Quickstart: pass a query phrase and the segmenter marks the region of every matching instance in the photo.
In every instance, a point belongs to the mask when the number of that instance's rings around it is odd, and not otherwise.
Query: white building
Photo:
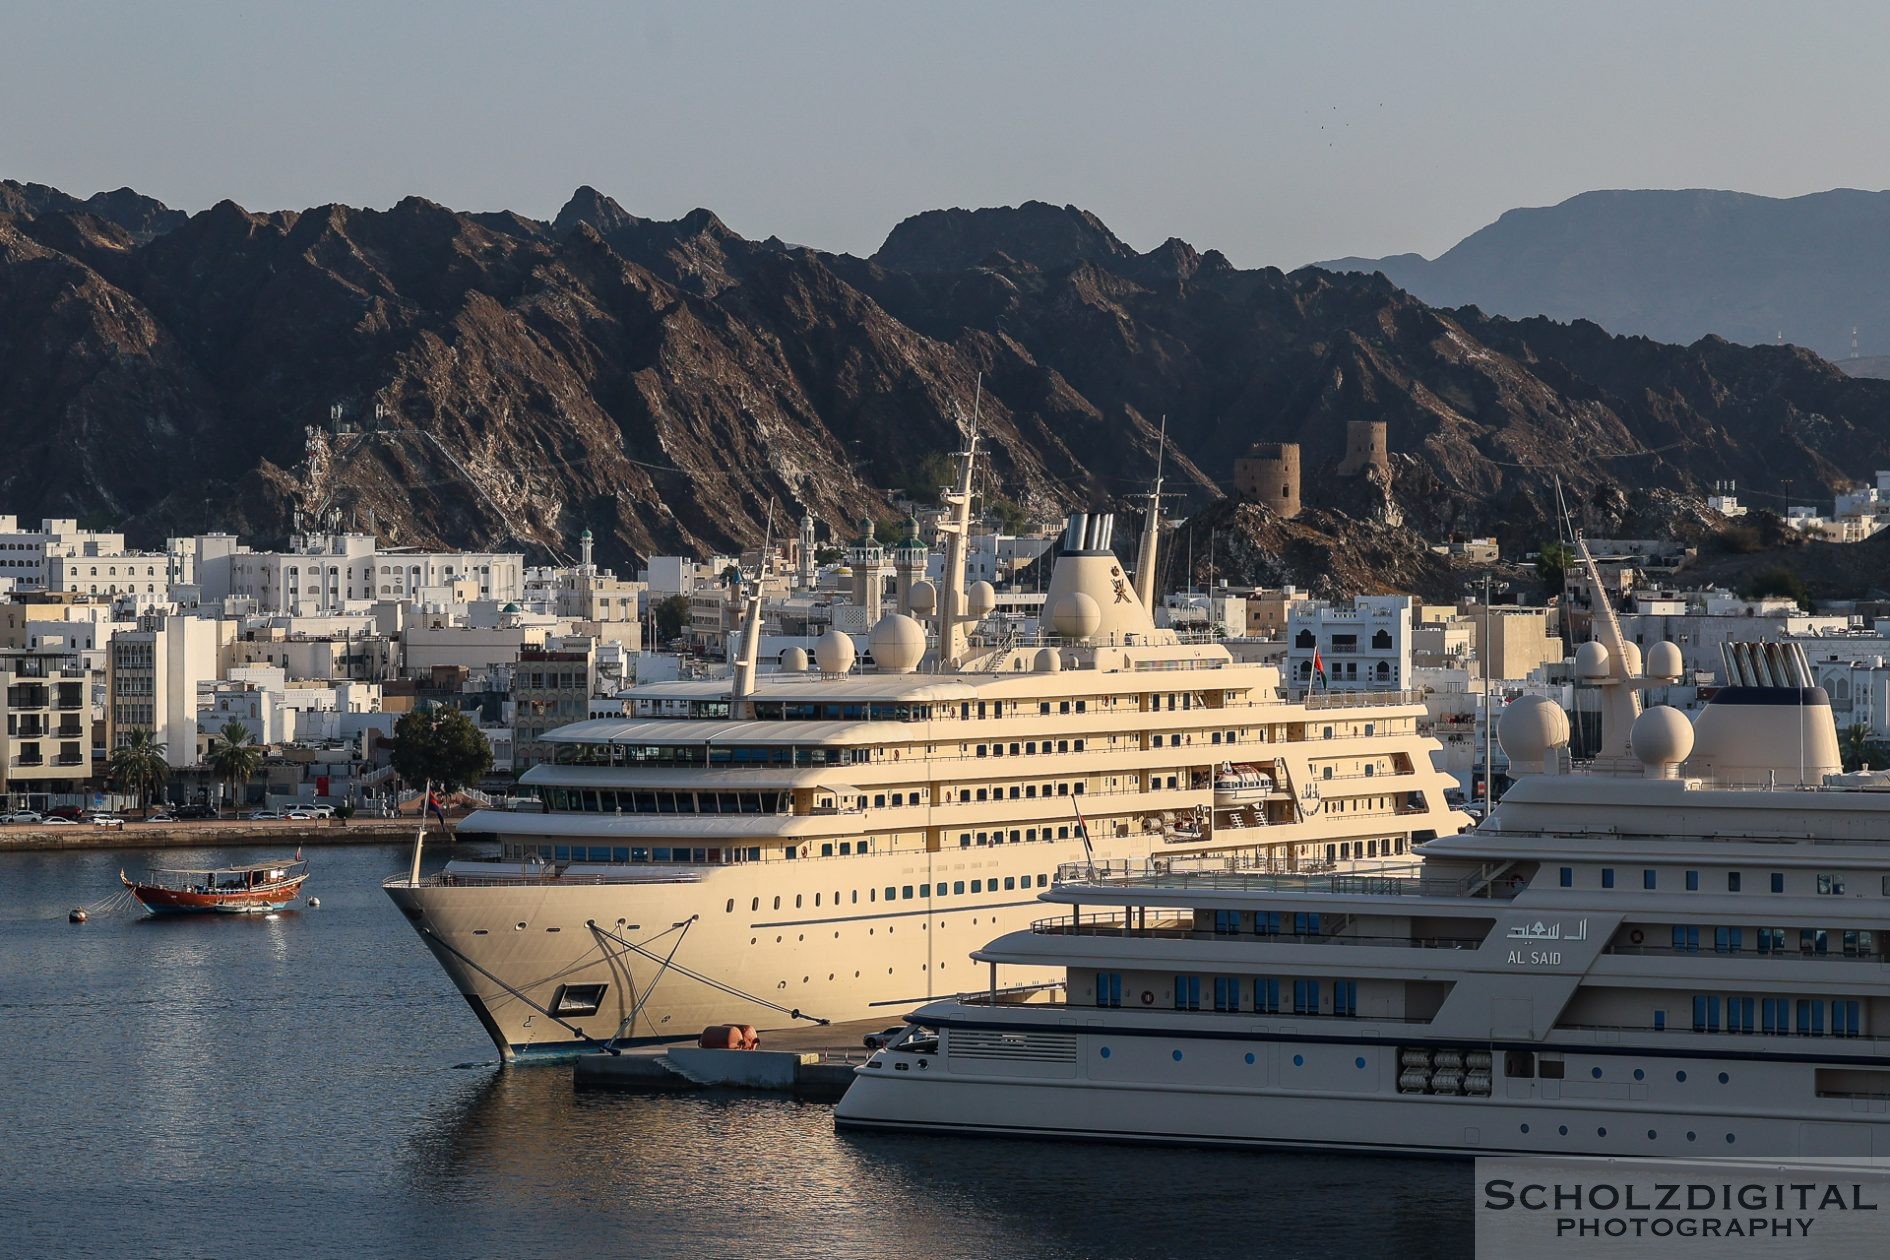
[[[226,533],[193,539],[196,586],[207,604],[233,598],[253,600],[260,613],[297,615],[335,612],[379,600],[445,603],[459,600],[470,591],[474,598],[510,601],[522,598],[524,590],[524,556],[514,553],[426,552],[405,548],[381,549],[372,535],[343,533],[298,535],[287,552],[252,552]]]
[[[47,590],[47,562],[49,558],[76,556],[86,554],[120,554],[126,551],[123,534],[81,530],[75,519],[45,519],[37,530],[22,528],[16,515],[0,515],[0,578],[11,578],[16,589],[24,593]]]
[[[1293,606],[1288,617],[1288,680],[1294,687],[1337,691],[1394,690],[1406,687],[1411,676],[1413,598],[1405,595],[1357,596],[1349,606],[1339,607],[1320,601],[1304,601]],[[1312,674],[1315,653],[1324,664],[1325,682],[1317,685]]]
[[[135,628],[115,634],[108,643],[106,679],[106,747],[117,748],[132,729],[143,729],[166,746],[166,760],[174,769],[195,765],[198,759],[198,692],[219,676],[219,655],[234,629],[232,623],[172,614],[151,614],[140,619]]]

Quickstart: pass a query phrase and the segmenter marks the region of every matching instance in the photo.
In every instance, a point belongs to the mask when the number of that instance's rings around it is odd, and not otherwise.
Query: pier
[[[760,1050],[701,1049],[692,1040],[638,1048],[616,1055],[589,1052],[575,1060],[574,1088],[638,1092],[672,1092],[717,1089],[755,1090],[790,1094],[806,1101],[835,1102],[845,1093],[855,1069],[871,1055],[862,1042],[866,1035],[902,1022],[899,1015],[814,1028],[796,1028],[763,1033]]]

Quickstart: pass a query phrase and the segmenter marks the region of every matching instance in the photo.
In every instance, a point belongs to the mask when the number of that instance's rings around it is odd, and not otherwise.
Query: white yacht
[[[1840,776],[1832,712],[1794,645],[1736,645],[1726,652],[1727,677],[1695,725],[1668,706],[1641,707],[1641,693],[1680,674],[1680,652],[1670,643],[1649,649],[1646,670],[1609,612],[1577,656],[1577,672],[1603,692],[1601,755],[1578,773],[1569,765],[1567,717],[1551,701],[1524,697],[1502,715],[1499,735],[1521,777],[1476,830],[1426,841],[1409,869],[1311,875],[1254,871],[1240,858],[1065,866],[1043,899],[1056,914],[996,939],[972,955],[989,969],[986,994],[920,1008],[907,1035],[859,1070],[836,1115],[842,1125],[1152,1141],[1442,1153],[1780,1157],[1890,1156],[1890,845],[1890,795],[1876,776]],[[1066,977],[1059,1001],[1023,1006],[1006,1002],[999,986],[1012,968],[1037,976],[1049,967]]]
[[[1423,707],[1412,693],[1287,695],[1276,667],[1236,662],[1224,646],[1156,628],[1150,614],[1155,529],[1147,529],[1134,584],[1111,549],[1112,516],[1072,516],[1048,586],[1043,634],[973,636],[995,601],[988,583],[964,584],[974,437],[951,491],[944,580],[924,583],[926,552],[915,540],[895,552],[896,607],[879,616],[878,546],[864,539],[854,555],[855,599],[869,614],[871,668],[855,660],[854,641],[836,630],[819,641],[811,665],[793,648],[779,673],[757,672],[761,600],[751,593],[732,679],[643,684],[625,693],[626,716],[583,721],[548,734],[560,757],[524,773],[535,809],[474,813],[460,829],[499,837],[498,861],[450,863],[440,874],[403,873],[384,883],[506,1057],[691,1035],[710,1023],[783,1024],[894,1015],[931,998],[981,986],[968,952],[989,937],[1029,923],[1058,866],[1080,859],[1145,859],[1160,853],[1227,852],[1262,870],[1370,870],[1468,822],[1443,800],[1448,779],[1433,766],[1437,743],[1416,731]],[[1050,963],[1018,969],[1008,983],[1022,995],[1062,979]],[[1215,776],[1223,762],[1245,768],[1239,800],[1216,797]]]

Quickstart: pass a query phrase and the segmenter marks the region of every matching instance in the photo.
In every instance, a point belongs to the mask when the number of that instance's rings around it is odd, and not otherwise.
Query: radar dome
[[[1694,729],[1687,716],[1671,706],[1660,705],[1647,708],[1633,723],[1630,734],[1630,748],[1652,777],[1670,777],[1678,765],[1690,756],[1694,743]]]
[[[1595,640],[1579,644],[1575,656],[1577,677],[1581,680],[1590,682],[1608,677],[1610,673],[1610,653],[1606,646]]]
[[[914,612],[924,615],[928,615],[935,611],[937,603],[937,589],[931,581],[919,581],[912,586],[909,593],[910,604]]]
[[[892,613],[880,619],[869,631],[868,643],[875,665],[883,672],[908,673],[916,669],[925,652],[926,640],[923,628],[914,618],[900,613]]]
[[[780,656],[780,666],[783,671],[797,673],[806,671],[809,663],[808,652],[803,648],[795,646],[785,649]]]
[[[991,613],[996,607],[996,591],[990,582],[981,580],[970,587],[967,593],[967,609],[971,616],[981,618]]]
[[[1641,676],[1643,668],[1643,659],[1641,649],[1639,645],[1631,641],[1622,643],[1622,657],[1627,673],[1631,677]]]
[[[1051,610],[1052,623],[1058,634],[1073,640],[1084,640],[1095,634],[1102,622],[1102,610],[1096,600],[1086,592],[1072,591],[1059,596]]]
[[[837,629],[831,629],[816,642],[815,659],[821,672],[832,674],[844,674],[851,670],[856,658],[856,649],[850,636]]]
[[[1684,669],[1682,654],[1678,646],[1670,641],[1662,641],[1652,646],[1647,653],[1646,672],[1649,677],[1670,681],[1679,679]]]
[[[1502,713],[1498,722],[1498,740],[1510,762],[1519,768],[1543,766],[1551,750],[1566,745],[1569,739],[1569,721],[1560,705],[1544,696],[1525,695],[1512,702]]]
[[[1052,647],[1042,647],[1036,652],[1033,667],[1036,672],[1059,672],[1062,667],[1062,656]]]

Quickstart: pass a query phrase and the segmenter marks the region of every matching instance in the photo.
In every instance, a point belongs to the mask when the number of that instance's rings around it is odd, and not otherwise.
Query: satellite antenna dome
[[[1647,770],[1650,777],[1671,777],[1676,767],[1690,756],[1694,743],[1693,725],[1683,713],[1667,704],[1647,708],[1633,723],[1629,741],[1631,749]]]
[[[924,655],[926,643],[924,630],[914,618],[900,613],[892,613],[880,619],[869,631],[868,642],[874,662],[883,673],[910,673],[917,667]]]
[[[837,629],[830,629],[817,642],[815,648],[815,659],[820,671],[829,674],[844,674],[851,670],[856,658],[856,648],[850,636]]]
[[[935,611],[937,603],[937,589],[931,581],[919,581],[912,586],[909,593],[910,604],[915,612],[928,615]]]
[[[981,580],[970,587],[967,593],[967,609],[971,616],[981,618],[991,613],[996,607],[996,594],[995,589],[990,582]]]
[[[1680,648],[1670,641],[1662,641],[1652,646],[1647,653],[1646,672],[1649,677],[1669,681],[1679,680],[1685,669]]]
[[[1497,739],[1511,763],[1519,767],[1542,765],[1552,749],[1566,745],[1570,738],[1568,717],[1559,704],[1541,695],[1524,695],[1504,709],[1498,721]]]
[[[1623,642],[1621,649],[1623,662],[1629,677],[1641,676],[1643,668],[1643,659],[1640,646],[1633,642]]]
[[[795,646],[785,649],[780,655],[780,664],[783,671],[796,673],[805,672],[809,664],[808,652],[803,647]]]
[[[1033,669],[1037,672],[1060,672],[1062,665],[1061,655],[1053,648],[1045,646],[1035,653]]]
[[[1592,682],[1610,677],[1610,654],[1608,648],[1600,642],[1590,641],[1579,645],[1576,652],[1576,673],[1579,680],[1586,682]]]
[[[1102,622],[1102,609],[1093,597],[1083,591],[1071,591],[1060,596],[1051,610],[1052,623],[1058,634],[1073,640],[1086,640],[1095,634]]]

